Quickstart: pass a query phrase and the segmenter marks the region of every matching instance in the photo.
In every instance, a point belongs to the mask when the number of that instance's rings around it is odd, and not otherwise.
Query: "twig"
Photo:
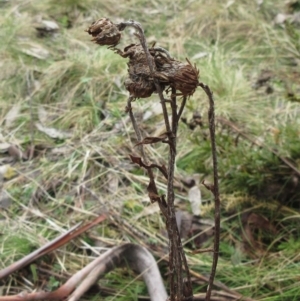
[[[217,151],[216,147],[215,132],[215,121],[214,102],[213,93],[208,86],[200,82],[199,85],[204,91],[207,95],[209,100],[209,110],[208,114],[209,122],[209,127],[211,139],[212,154],[213,164],[213,172],[214,184],[211,190],[213,192],[215,200],[215,217],[214,215],[215,223],[214,248],[213,260],[209,282],[206,295],[206,301],[210,300],[211,293],[217,266],[219,253],[220,228],[220,200],[219,195],[218,174]]]

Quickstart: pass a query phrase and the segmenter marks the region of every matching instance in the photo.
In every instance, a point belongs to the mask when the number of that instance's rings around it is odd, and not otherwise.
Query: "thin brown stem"
[[[187,98],[187,96],[183,96],[180,108],[179,109],[177,116],[177,121],[179,122],[180,119],[183,112],[184,108],[186,104]]]
[[[142,142],[142,136],[134,115],[132,111],[132,107],[131,104],[134,98],[131,96],[129,96],[127,103],[126,111],[129,113],[129,116],[135,132],[138,142]],[[151,168],[146,169],[146,170],[151,183],[155,194],[158,195],[158,190],[155,183],[155,179],[153,171]],[[158,202],[160,209],[165,217],[167,216],[166,205],[165,201],[163,197],[162,197],[158,199]],[[148,160],[144,151],[144,149],[142,143],[139,147],[140,152],[145,164],[148,164]]]
[[[218,175],[218,171],[217,154],[215,134],[215,119],[214,102],[213,93],[208,86],[200,82],[199,85],[204,91],[208,97],[209,101],[209,110],[208,114],[209,122],[209,127],[211,139],[212,154],[213,164],[213,172],[214,184],[211,190],[213,192],[215,200],[215,217],[214,215],[215,223],[214,248],[213,260],[209,282],[206,295],[206,301],[210,300],[212,288],[216,272],[219,254],[220,227],[220,200],[219,196]]]
[[[141,142],[142,140],[142,136],[140,130],[138,126],[134,115],[132,111],[132,107],[131,104],[134,99],[132,96],[129,96],[127,103],[126,111],[129,113],[129,116],[135,132],[138,142]],[[144,152],[143,145],[141,145],[143,144],[139,145],[139,149],[141,153],[143,159],[146,165],[148,161]]]
[[[184,263],[183,264],[185,270],[186,276],[185,288],[183,290],[183,295],[186,297],[192,297],[193,294],[192,289],[192,284],[188,265],[187,261],[181,240],[179,230],[176,222],[175,227],[176,225],[176,232],[178,248],[181,257],[180,264]],[[188,98],[184,96],[179,110],[179,113],[177,113],[177,109],[176,92],[175,88],[172,88],[171,106],[172,112],[172,133],[175,138],[175,144],[177,140],[177,134],[179,118],[182,113],[186,103],[186,98]],[[180,281],[183,283],[183,279],[181,275]],[[175,156],[176,154],[176,144],[174,147],[175,151]],[[175,207],[174,210],[175,212]]]

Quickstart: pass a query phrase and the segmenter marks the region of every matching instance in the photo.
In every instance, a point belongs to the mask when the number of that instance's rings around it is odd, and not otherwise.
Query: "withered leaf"
[[[277,232],[276,229],[272,223],[265,217],[259,214],[253,213],[252,213],[248,216],[247,221],[247,223],[250,224],[254,225],[259,228],[272,232],[274,234],[278,233]]]
[[[135,163],[142,167],[144,167],[144,165],[140,157],[134,156],[130,154],[129,155],[132,162],[133,163]]]
[[[148,187],[147,186],[148,195],[152,203],[156,202],[156,201],[160,200],[160,196],[158,194],[157,188],[153,179],[150,179],[150,181]]]
[[[136,156],[130,155],[129,155],[131,159],[132,163],[136,163],[137,164],[141,167],[144,167],[145,169],[158,168],[167,180],[168,178],[168,172],[165,166],[166,165],[159,166],[161,165],[156,164],[152,164],[148,165],[143,162],[141,158]]]
[[[201,192],[198,186],[193,186],[193,187],[189,189],[188,195],[191,206],[192,212],[194,215],[199,216],[201,212],[200,209],[201,203],[202,201],[201,196]]]
[[[168,179],[168,173],[167,169],[165,165],[163,165],[159,168],[161,172],[162,172],[166,179]]]
[[[147,144],[151,144],[159,142],[164,141],[167,139],[167,133],[165,133],[157,137],[153,137],[149,136],[150,137],[145,137],[142,141],[136,144],[135,146]]]
[[[261,239],[261,237],[257,235],[257,230],[260,230],[269,232],[273,234],[274,234],[278,233],[274,225],[265,217],[259,214],[257,214],[253,212],[247,212],[242,215],[243,233],[244,248],[246,249],[250,246],[258,252],[263,251],[262,247],[264,243]]]

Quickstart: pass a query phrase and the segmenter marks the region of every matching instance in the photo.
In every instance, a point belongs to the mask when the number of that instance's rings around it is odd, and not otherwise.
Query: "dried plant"
[[[143,30],[140,24],[132,20],[116,24],[105,18],[101,18],[90,26],[86,31],[93,36],[92,41],[98,44],[107,46],[121,56],[129,59],[128,66],[128,77],[125,81],[125,86],[129,93],[126,111],[128,112],[136,134],[140,151],[140,155],[130,155],[131,161],[146,170],[149,176],[148,193],[151,202],[158,202],[161,211],[166,220],[166,224],[169,240],[169,261],[170,301],[193,300],[192,286],[187,262],[176,222],[174,202],[175,197],[173,184],[175,163],[178,125],[187,100],[195,91],[200,86],[208,96],[210,105],[209,118],[214,168],[214,184],[208,187],[213,193],[215,197],[215,236],[213,265],[207,292],[206,300],[210,300],[210,296],[218,259],[220,223],[220,216],[216,150],[215,143],[215,137],[214,104],[213,95],[209,87],[199,82],[199,70],[188,61],[184,63],[173,59],[166,49],[152,46],[148,48]],[[162,108],[166,131],[160,137],[143,137],[133,113],[132,102],[138,98],[149,98],[153,93],[158,93]],[[147,158],[143,149],[144,145],[162,142],[169,144],[169,157],[167,167],[153,163],[149,163],[151,159]],[[141,43],[129,45],[122,50],[115,48],[120,40],[122,31],[129,26],[134,27],[137,31],[136,35]],[[153,172],[153,168],[158,168],[167,180],[167,196],[159,195]],[[181,103],[178,102],[177,96],[181,96]],[[168,118],[171,114],[171,124]]]

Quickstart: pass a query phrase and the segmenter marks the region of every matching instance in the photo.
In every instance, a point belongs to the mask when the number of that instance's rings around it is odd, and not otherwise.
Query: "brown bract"
[[[136,98],[146,98],[152,95],[156,90],[150,70],[148,64],[146,55],[141,45],[137,44],[132,44],[124,48],[124,52],[118,49],[115,51],[120,55],[125,58],[129,57],[128,68],[128,73],[129,77],[125,81],[125,85],[126,89],[130,92],[130,95]],[[150,59],[153,60],[154,65],[154,59],[151,55]]]
[[[93,37],[92,41],[100,45],[116,46],[119,42],[121,37],[121,33],[120,32],[114,23],[113,23],[107,18],[102,18],[92,23],[92,25],[86,30],[90,35],[94,36]]]

